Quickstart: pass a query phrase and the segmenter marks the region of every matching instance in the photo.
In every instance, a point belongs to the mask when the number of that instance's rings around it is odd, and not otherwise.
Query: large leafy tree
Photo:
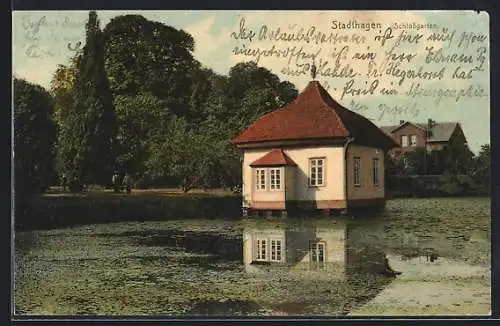
[[[74,88],[75,82],[78,72],[78,64],[80,56],[76,55],[71,58],[68,65],[59,64],[56,69],[52,77],[50,84],[51,93],[54,99],[54,120],[56,127],[57,136],[56,145],[56,166],[59,173],[60,174],[64,173],[63,168],[64,164],[63,155],[65,153],[64,142],[65,133],[63,131],[66,125],[70,123],[70,119],[74,116],[72,113],[74,101]]]
[[[33,84],[21,79],[14,79],[14,162],[14,169],[15,173],[14,177],[16,196],[22,196],[28,194],[37,193],[46,189],[54,180],[54,161],[55,125],[52,117],[53,113],[53,100],[51,96],[45,89],[38,85]]]
[[[201,67],[202,66],[198,64],[193,68],[191,88],[191,93],[188,108],[186,115],[186,120],[192,124],[198,124],[204,121],[208,118],[207,103],[211,94],[215,91],[217,86],[216,83],[220,76],[218,75],[210,69]]]
[[[214,182],[213,178],[216,162],[216,155],[214,149],[214,144],[207,136],[192,129],[184,118],[173,117],[169,122],[164,132],[153,135],[153,140],[151,148],[151,154],[147,164],[152,177],[165,176],[173,177],[177,179],[181,188],[186,192],[195,187],[206,188],[212,186]]]
[[[224,77],[214,78],[214,85],[213,90],[207,101],[207,113],[209,118],[213,123],[215,128],[222,126],[228,131],[224,134],[228,137],[234,137],[261,116],[278,108],[290,102],[295,99],[298,93],[293,84],[286,81],[282,81],[268,69],[258,66],[253,62],[246,62],[237,64],[231,68],[228,77]]]
[[[147,92],[164,102],[165,106],[170,108],[173,112],[180,116],[185,116],[188,111],[191,94],[192,76],[196,71],[196,62],[193,57],[194,43],[192,36],[185,32],[158,22],[151,21],[139,15],[124,15],[113,18],[106,26],[104,30],[105,52],[105,65],[111,87],[115,95],[133,96]]]
[[[50,90],[54,98],[54,119],[58,128],[60,129],[67,119],[68,112],[72,110],[74,100],[73,95],[75,82],[78,72],[78,63],[81,56],[75,55],[70,60],[69,64],[65,65],[61,64],[58,65],[53,75],[50,84]]]
[[[141,177],[146,172],[146,168],[145,164],[149,157],[151,142],[151,137],[160,130],[165,127],[166,122],[170,119],[171,115],[170,111],[162,106],[162,102],[151,94],[147,93],[131,97],[119,95],[115,99],[118,126],[117,143],[118,147],[117,168],[122,171]]]
[[[101,184],[108,184],[115,162],[116,119],[113,98],[104,67],[104,44],[103,35],[99,25],[99,20],[95,11],[91,11],[86,26],[86,43],[81,56],[78,60],[78,73],[74,81],[72,110],[67,114],[67,122],[61,130],[60,139],[60,146],[62,166],[73,189],[78,190],[84,186],[92,183]]]

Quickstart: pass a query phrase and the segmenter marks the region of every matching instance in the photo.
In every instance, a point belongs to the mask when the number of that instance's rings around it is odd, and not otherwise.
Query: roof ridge
[[[250,166],[254,167],[259,166],[296,166],[297,164],[284,152],[282,148],[274,148],[268,152],[250,164]]]
[[[366,117],[350,110],[335,100],[319,81],[309,81],[307,86],[300,92],[295,100],[273,111],[267,113],[255,121],[230,142],[237,145],[246,143],[296,139],[344,138],[355,137],[357,143],[382,148],[390,148],[397,146],[395,142]]]
[[[332,104],[336,104],[337,107],[341,107],[344,108],[339,104],[341,103],[336,102],[326,89],[322,87],[322,85],[318,82],[320,81],[312,81],[309,83],[313,83],[318,86],[314,87],[318,93],[319,96],[324,105],[333,110],[337,115],[339,119],[338,120],[342,128],[350,135],[351,133],[346,127],[342,118],[337,111],[335,107],[332,106]],[[327,97],[327,101],[325,101],[324,95],[328,96]]]

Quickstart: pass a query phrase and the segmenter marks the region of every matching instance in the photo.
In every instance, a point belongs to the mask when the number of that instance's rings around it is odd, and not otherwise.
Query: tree
[[[132,96],[147,92],[164,102],[164,106],[169,108],[179,116],[185,116],[188,110],[191,93],[192,77],[196,70],[196,62],[193,57],[194,43],[192,36],[185,32],[158,22],[151,21],[139,15],[124,15],[113,18],[106,26],[104,30],[105,52],[105,67],[115,96],[119,95]]]
[[[115,99],[116,111],[118,127],[118,132],[117,136],[118,146],[117,168],[122,171],[126,171],[133,175],[140,176],[144,174],[146,168],[145,164],[149,156],[151,135],[160,130],[171,117],[170,111],[166,108],[162,108],[162,103],[159,99],[148,93],[139,95],[132,97],[118,95]]]
[[[210,69],[202,67],[198,65],[193,68],[192,79],[192,86],[188,109],[186,116],[188,122],[192,124],[198,124],[207,119],[208,117],[207,106],[211,93],[215,90],[217,77],[219,77]]]
[[[186,192],[195,187],[199,187],[206,188],[213,184],[212,178],[214,169],[214,157],[213,144],[206,136],[191,129],[184,118],[173,117],[168,123],[168,127],[163,130],[152,137],[150,156],[147,165],[152,177],[169,176],[177,178],[181,188]]]
[[[410,152],[407,156],[408,164],[407,172],[410,174],[423,175],[427,174],[427,165],[430,161],[426,148],[416,148],[415,150]]]
[[[228,132],[224,133],[230,138],[235,136],[246,128],[250,124],[263,115],[277,109],[295,99],[298,93],[293,84],[285,81],[281,82],[278,77],[265,68],[259,67],[253,62],[246,62],[244,63],[239,63],[232,67],[227,78],[220,78],[214,81],[215,86],[207,101],[207,108],[209,119],[215,123],[222,123]]]
[[[78,72],[78,68],[80,56],[76,55],[71,58],[68,65],[58,65],[53,75],[50,83],[51,87],[51,93],[54,99],[54,116],[53,116],[56,127],[56,133],[57,137],[56,144],[56,168],[62,175],[64,163],[63,157],[64,153],[64,135],[62,131],[69,122],[73,108],[74,100],[74,88],[75,82]]]
[[[99,26],[99,21],[95,11],[90,11],[88,21],[86,25],[86,43],[78,63],[78,73],[74,82],[73,105],[71,112],[67,116],[67,121],[61,131],[60,136],[62,167],[66,173],[72,189],[79,190],[90,183],[103,184],[108,184],[115,162],[116,119],[113,98],[104,67],[104,49],[103,36]]]
[[[469,169],[472,162],[473,154],[468,147],[463,141],[456,140],[452,140],[445,149],[443,153],[444,159],[444,167],[445,165],[444,173],[457,175],[462,174],[466,174]]]
[[[55,127],[53,119],[53,100],[51,96],[45,89],[38,85],[33,84],[21,79],[14,79],[14,169],[15,173],[14,177],[16,196],[23,196],[27,194],[39,193],[47,189],[54,180],[54,157]]]
[[[490,193],[491,173],[491,148],[489,144],[485,144],[481,146],[480,151],[476,157],[475,156],[472,163],[472,167],[469,173],[472,178],[478,185],[484,193],[488,194]]]
[[[59,130],[65,122],[69,111],[72,109],[74,99],[73,98],[74,86],[78,71],[80,56],[76,55],[70,59],[70,61],[68,65],[59,64],[56,69],[50,82],[50,88],[54,101],[54,120]]]

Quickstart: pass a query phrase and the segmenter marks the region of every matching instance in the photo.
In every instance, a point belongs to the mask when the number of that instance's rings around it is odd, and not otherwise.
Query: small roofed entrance
[[[285,213],[287,200],[293,199],[295,168],[298,165],[280,149],[275,149],[250,164],[252,171],[252,180],[251,185],[252,203],[251,208],[259,210],[279,210]]]

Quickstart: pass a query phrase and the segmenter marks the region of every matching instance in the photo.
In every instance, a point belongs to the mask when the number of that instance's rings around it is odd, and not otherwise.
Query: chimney
[[[400,120],[399,123],[401,125],[406,122],[404,120]]]
[[[429,118],[427,124],[427,134],[428,138],[432,137],[432,127],[434,126],[434,122],[433,120]]]

